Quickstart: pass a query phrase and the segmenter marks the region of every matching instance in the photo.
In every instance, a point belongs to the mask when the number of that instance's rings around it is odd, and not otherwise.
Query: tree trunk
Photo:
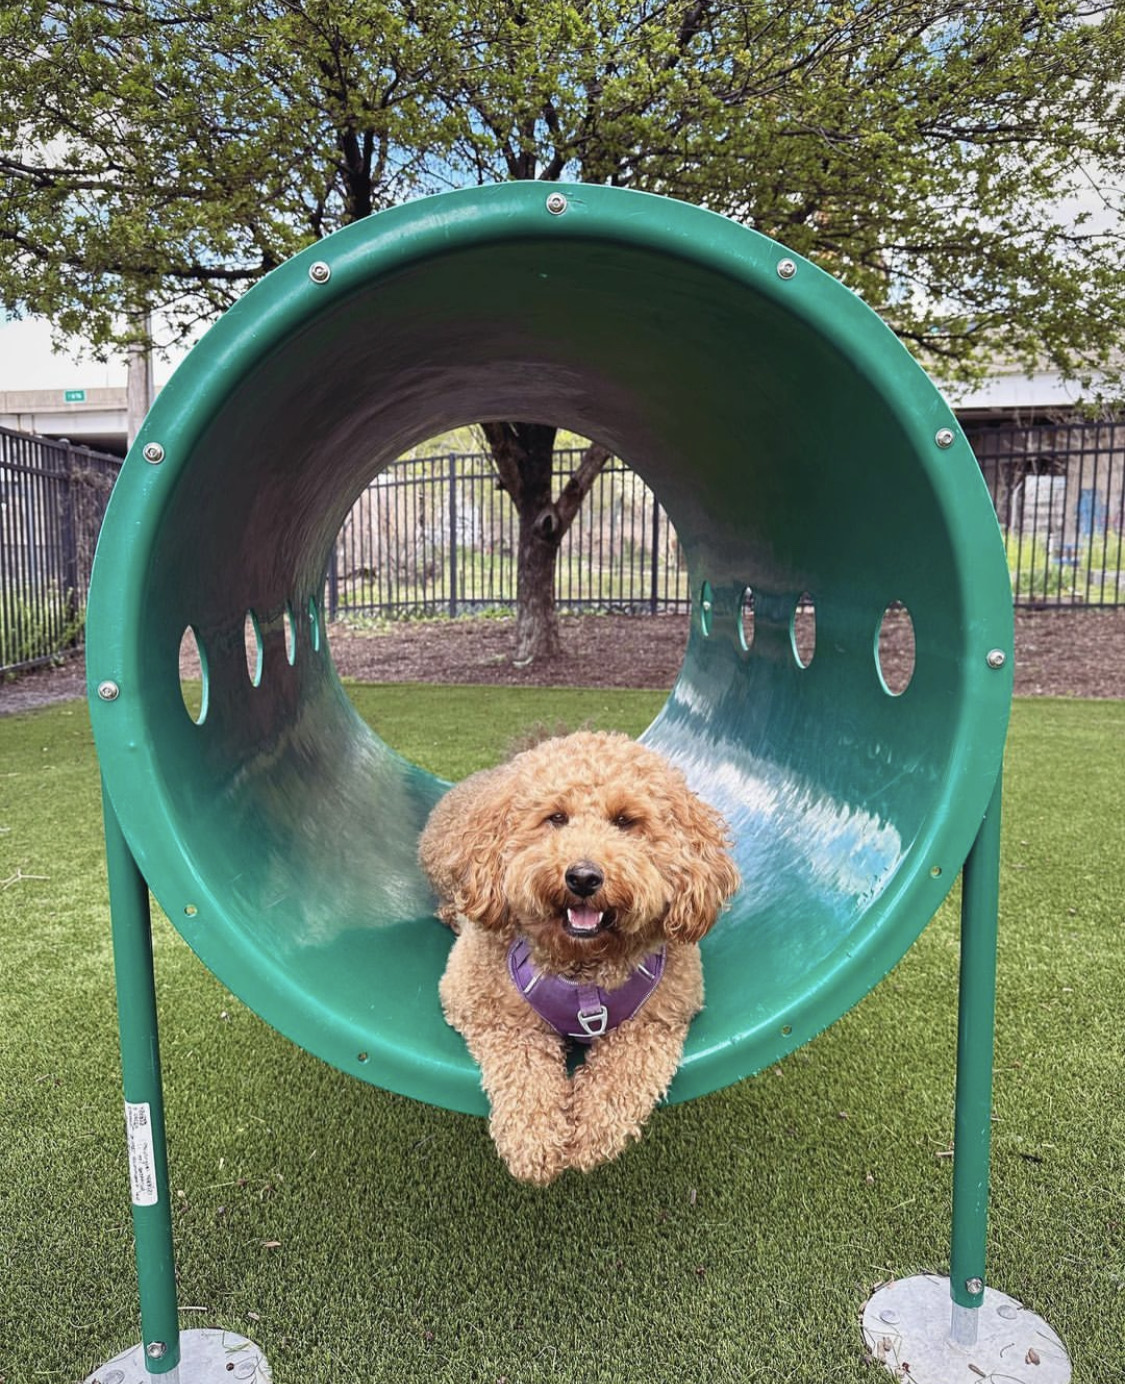
[[[487,422],[482,424],[503,488],[509,493],[516,508],[519,524],[516,639],[513,661],[518,667],[559,657],[561,647],[555,588],[557,559],[561,543],[593,482],[611,454],[597,443],[589,445],[579,466],[555,502],[551,491],[556,427],[531,423]]]
[[[516,634],[513,662],[518,666],[544,662],[559,656],[562,651],[555,594],[555,578],[559,545],[557,539],[539,532],[535,521],[528,523],[521,513],[519,528]]]

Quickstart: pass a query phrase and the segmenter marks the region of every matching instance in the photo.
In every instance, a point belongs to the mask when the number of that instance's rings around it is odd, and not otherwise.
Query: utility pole
[[[142,339],[130,343],[127,348],[127,381],[126,388],[127,442],[131,448],[154,398],[151,335],[151,315],[146,311],[141,319]]]

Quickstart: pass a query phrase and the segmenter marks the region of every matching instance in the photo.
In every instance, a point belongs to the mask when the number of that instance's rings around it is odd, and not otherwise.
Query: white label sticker
[[[156,1205],[159,1199],[156,1171],[156,1163],[150,1105],[146,1103],[133,1103],[125,1102],[125,1109],[132,1205],[143,1207]]]

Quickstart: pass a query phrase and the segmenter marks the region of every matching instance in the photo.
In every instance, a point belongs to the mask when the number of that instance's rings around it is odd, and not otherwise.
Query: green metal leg
[[[863,1338],[869,1353],[899,1379],[906,1373],[920,1384],[943,1384],[975,1376],[1041,1384],[1071,1384],[1071,1364],[1063,1341],[1043,1318],[984,1282],[988,1207],[999,890],[1001,783],[998,777],[989,807],[964,868],[963,882],[952,1233],[949,1279],[926,1273],[900,1279],[878,1289],[863,1307]]]
[[[999,775],[990,804],[964,868],[963,878],[951,1257],[952,1339],[960,1345],[972,1345],[976,1340],[979,1309],[984,1299],[987,1216],[988,1207],[996,983],[1001,809],[1001,779]]]
[[[141,1316],[142,1338],[146,1370],[153,1375],[168,1375],[179,1368],[180,1352],[172,1233],[167,1171],[163,1099],[159,1053],[148,888],[125,841],[108,795],[103,796],[121,1056],[128,1137],[131,1193]]]

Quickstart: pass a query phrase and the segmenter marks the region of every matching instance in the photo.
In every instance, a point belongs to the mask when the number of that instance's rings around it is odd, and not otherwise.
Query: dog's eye
[[[627,813],[618,813],[612,819],[612,825],[622,831],[628,831],[639,825],[639,819]]]
[[[545,820],[545,824],[555,828],[560,828],[566,826],[569,821],[568,815],[562,811],[556,811],[548,816]]]

